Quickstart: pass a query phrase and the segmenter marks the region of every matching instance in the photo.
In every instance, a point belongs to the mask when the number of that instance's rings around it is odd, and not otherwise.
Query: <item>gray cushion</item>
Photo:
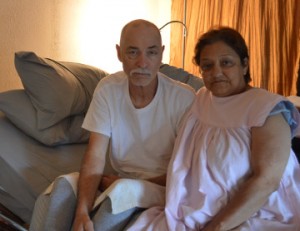
[[[36,110],[37,126],[38,129],[44,129],[52,126],[68,116],[76,115],[84,113],[87,109],[91,100],[92,94],[99,80],[108,74],[108,73],[98,68],[83,64],[68,62],[61,62],[37,56],[34,52],[22,52],[15,52],[15,66],[23,84],[24,88]]]
[[[62,144],[73,143],[82,143],[87,142],[89,136],[89,132],[81,128],[82,123],[85,115],[77,115],[68,117],[49,127],[44,129],[39,129],[37,125],[37,117],[36,110],[33,106],[29,98],[23,89],[18,90],[13,90],[0,93],[0,110],[3,111],[7,118],[17,127],[23,131],[23,132],[37,140],[46,145],[51,146]]]
[[[195,76],[190,73],[186,71],[181,68],[174,67],[167,64],[162,64],[159,71],[164,74],[173,79],[187,84],[194,88],[195,90],[196,91],[203,87],[204,85],[203,81],[201,77]]]

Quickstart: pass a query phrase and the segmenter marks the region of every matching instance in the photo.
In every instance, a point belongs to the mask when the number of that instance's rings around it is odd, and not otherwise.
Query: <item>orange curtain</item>
[[[298,75],[300,52],[300,0],[172,0],[172,20],[185,21],[188,31],[186,37],[183,36],[183,26],[172,24],[171,27],[170,64],[180,67],[184,64],[184,69],[196,75],[199,75],[199,70],[192,62],[194,51],[194,47],[200,35],[206,31],[212,26],[217,25],[229,26],[238,30],[244,37],[248,46],[250,58],[250,72],[253,86],[264,88],[272,92],[287,96],[296,94],[296,82]],[[185,48],[184,56],[182,53]]]

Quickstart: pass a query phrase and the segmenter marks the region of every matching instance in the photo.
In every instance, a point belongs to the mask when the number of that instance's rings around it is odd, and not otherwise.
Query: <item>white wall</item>
[[[43,55],[52,55],[51,49],[52,51],[53,25],[51,22],[53,17],[53,1],[27,0],[0,0],[0,79],[0,91],[21,86],[20,82],[14,67],[14,52],[20,50],[32,50],[37,51]]]
[[[122,67],[117,58],[115,48],[115,44],[119,42],[120,31],[124,24],[133,19],[140,18],[150,20],[160,27],[171,19],[171,0],[105,0],[0,0],[0,92],[3,91],[22,87],[20,80],[14,68],[14,52],[22,50],[33,51],[43,57],[48,57],[59,60],[79,62],[97,66],[109,72],[113,72],[118,70]],[[163,38],[163,42],[167,45],[164,56],[164,62],[169,62],[169,28],[165,27],[162,32]]]

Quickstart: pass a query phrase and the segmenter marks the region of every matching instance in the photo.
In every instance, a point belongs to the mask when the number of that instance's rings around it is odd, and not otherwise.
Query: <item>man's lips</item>
[[[133,75],[131,76],[137,76],[148,77],[151,75],[148,73],[144,73],[136,72],[131,74]]]

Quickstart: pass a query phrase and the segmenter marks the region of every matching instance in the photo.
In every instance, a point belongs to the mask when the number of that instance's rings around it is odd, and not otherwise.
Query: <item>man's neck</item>
[[[129,84],[129,94],[132,102],[135,108],[143,108],[150,104],[153,99],[155,96],[157,89],[158,83],[158,79],[155,79],[157,80],[151,82],[149,85],[145,86],[136,86]]]

